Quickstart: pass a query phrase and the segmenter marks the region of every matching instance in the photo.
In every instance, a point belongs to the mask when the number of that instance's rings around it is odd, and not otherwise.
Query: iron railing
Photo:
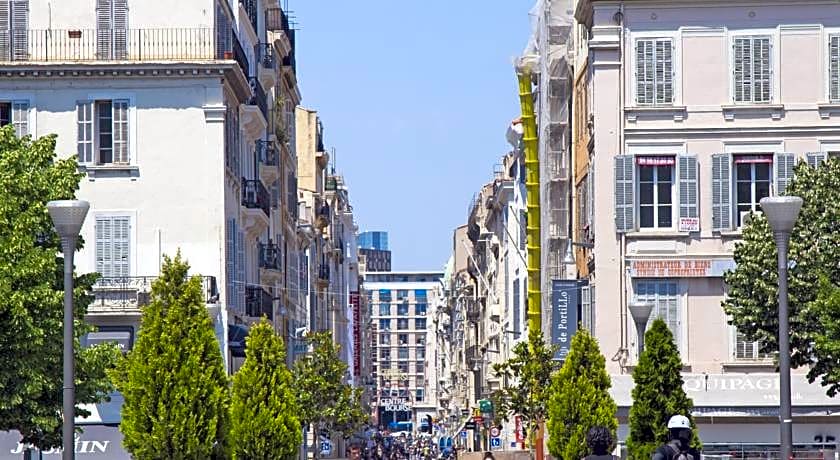
[[[242,188],[243,192],[242,201],[242,205],[250,209],[260,209],[264,212],[266,216],[270,217],[270,196],[267,190],[260,180],[251,180],[242,178]]]
[[[248,101],[248,105],[256,105],[264,116],[266,120],[270,120],[269,115],[267,97],[262,85],[257,77],[249,77],[248,79],[250,87],[251,87],[252,95]]]
[[[136,309],[148,304],[151,300],[151,286],[158,276],[124,276],[122,277],[100,277],[92,287],[94,300],[90,307],[126,309]],[[204,303],[216,303],[219,299],[219,295],[215,276],[201,276],[203,297]]]
[[[278,151],[274,142],[266,140],[257,140],[255,144],[256,153],[259,163],[268,166],[276,166],[279,164]]]
[[[255,46],[255,54],[257,57],[257,62],[265,69],[272,70],[276,68],[276,61],[273,44],[268,43],[260,43]]]
[[[330,269],[329,265],[325,264],[321,264],[319,267],[318,274],[318,278],[319,280],[328,281],[330,278]]]
[[[239,3],[243,6],[247,13],[248,18],[253,27],[253,29],[259,36],[258,21],[258,11],[257,0],[239,0]]]
[[[247,316],[254,317],[259,317],[266,316],[269,320],[273,320],[273,299],[272,295],[260,286],[248,285],[250,286],[246,286],[245,313]]]
[[[270,242],[268,243],[259,243],[259,267],[272,270],[281,270],[281,253],[278,245]]]

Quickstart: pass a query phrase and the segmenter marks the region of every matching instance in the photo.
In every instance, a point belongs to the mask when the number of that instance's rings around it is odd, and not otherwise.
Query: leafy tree
[[[73,158],[58,160],[55,154],[55,135],[36,139],[16,137],[14,128],[10,125],[0,129],[0,325],[0,421],[0,431],[17,430],[22,434],[22,442],[46,449],[61,446],[63,343],[63,259],[60,255],[61,245],[46,209],[46,201],[60,199],[73,199],[82,177]],[[76,398],[78,404],[101,403],[113,389],[106,373],[120,355],[115,346],[105,345],[81,349],[79,338],[94,329],[83,322],[91,298],[90,292],[96,275],[81,275],[74,278]],[[77,407],[75,415],[90,415]]]
[[[301,425],[297,415],[299,411],[292,387],[292,375],[285,363],[286,351],[282,338],[275,333],[271,324],[265,319],[252,327],[247,338],[246,357],[244,364],[234,376],[231,409],[231,435],[234,459],[290,459],[295,457],[302,440]]]
[[[795,169],[795,176],[786,189],[787,194],[801,197],[804,201],[797,224],[792,231],[789,254],[790,262],[789,279],[789,309],[791,340],[791,362],[794,367],[809,366],[808,379],[813,382],[821,377],[829,395],[833,396],[840,391],[840,374],[836,373],[837,357],[826,344],[840,340],[837,335],[828,335],[820,315],[826,312],[815,305],[821,275],[833,286],[840,286],[840,159],[831,159],[814,169],[801,162]],[[729,289],[722,306],[731,319],[731,323],[749,340],[759,341],[762,352],[771,353],[778,351],[778,291],[777,252],[771,229],[765,217],[758,213],[742,228],[742,242],[736,244],[734,255],[737,268],[725,274],[724,279]]]
[[[635,460],[649,460],[658,446],[668,441],[667,421],[674,415],[683,415],[689,418],[694,432],[692,446],[700,447],[695,425],[691,412],[693,403],[683,389],[684,382],[681,375],[682,362],[672,334],[662,319],[656,319],[645,335],[645,347],[633,372],[634,387],[632,391],[633,402],[629,414],[629,424],[630,432],[627,442],[629,457]]]
[[[818,318],[822,333],[816,335],[814,347],[815,354],[822,357],[840,357],[840,308],[840,286],[831,283],[824,275],[820,280],[817,297],[812,306],[814,316]],[[826,366],[822,375],[822,384],[829,387],[829,394],[836,395],[837,386],[840,381],[840,366],[836,365],[832,367]]]
[[[119,364],[112,376],[125,399],[120,429],[124,435],[124,445],[136,460],[226,458],[229,410],[229,384],[218,342],[214,334],[212,322],[204,303],[200,277],[188,277],[189,265],[182,260],[179,252],[174,259],[166,258],[160,276],[152,285],[150,304],[144,307],[138,339],[134,348]]]
[[[585,330],[580,330],[573,337],[570,351],[561,369],[553,378],[549,394],[548,413],[548,446],[553,458],[575,460],[588,456],[589,450],[586,441],[586,434],[593,426],[602,426],[612,431],[614,440],[618,422],[616,417],[617,407],[609,393],[611,382],[605,366],[605,358],[601,353],[596,340]]]
[[[339,346],[333,342],[331,332],[311,333],[306,337],[312,348],[310,352],[295,362],[293,370],[297,400],[300,409],[299,418],[302,423],[307,426],[311,425],[317,439],[322,430],[329,432],[339,432],[346,438],[361,428],[367,417],[361,406],[360,392],[345,382],[348,366],[339,358]],[[314,457],[318,458],[320,451],[318,442],[314,442]]]
[[[518,342],[513,349],[513,356],[506,362],[493,365],[494,373],[505,381],[513,383],[495,391],[492,395],[496,418],[500,421],[506,421],[513,413],[521,416],[532,444],[535,445],[533,436],[546,420],[548,414],[546,402],[548,398],[553,373],[559,368],[559,363],[553,359],[557,347],[546,343],[541,332],[537,330],[531,330],[528,342]]]

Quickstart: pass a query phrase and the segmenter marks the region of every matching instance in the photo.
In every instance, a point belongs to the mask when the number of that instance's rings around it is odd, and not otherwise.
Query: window
[[[516,278],[513,282],[512,293],[513,298],[512,303],[513,326],[514,338],[518,338],[517,336],[520,331],[521,318],[520,303],[521,296],[520,287],[520,280]]]
[[[95,246],[96,270],[103,278],[123,277],[130,276],[130,216],[97,216],[95,223]]]
[[[425,362],[423,361],[417,361],[415,364],[415,368],[417,373],[423,373],[425,369]]]
[[[408,343],[408,334],[403,334],[398,334],[398,341],[399,345],[407,345]]]
[[[391,320],[389,319],[380,319],[379,322],[379,329],[381,330],[385,330],[387,331],[391,329]]]
[[[654,305],[647,327],[656,319],[660,318],[664,320],[673,334],[679,350],[681,341],[681,313],[679,308],[677,282],[663,279],[664,280],[636,280],[635,285],[636,301],[650,303]]]
[[[425,351],[426,351],[424,347],[420,347],[416,348],[416,358],[419,359],[425,359]]]
[[[384,303],[379,305],[379,315],[382,316],[390,316],[390,304]]]
[[[380,351],[380,358],[383,360],[390,360],[391,357],[390,348],[381,348]]]
[[[397,329],[400,330],[407,330],[409,327],[409,323],[408,319],[402,319],[402,318],[397,320]]]
[[[129,164],[128,123],[128,100],[116,99],[112,100],[82,101],[77,103],[77,118],[78,126],[77,151],[79,162],[94,165]]]
[[[409,311],[408,305],[407,303],[397,304],[397,314],[401,316],[405,316],[408,315],[408,309]]]
[[[17,136],[22,137],[29,134],[28,125],[29,101],[9,101],[7,102],[0,102],[0,126],[5,126],[11,124],[14,126]]]
[[[527,212],[524,210],[520,210],[519,223],[519,248],[521,251],[525,251],[527,246]]]
[[[760,211],[759,199],[770,196],[771,172],[773,159],[773,155],[742,155],[734,157],[735,169],[736,213],[736,226],[741,227],[743,216],[750,212]]]
[[[391,291],[386,289],[380,289],[379,292],[379,301],[383,303],[390,302],[391,300]]]
[[[398,370],[403,373],[408,373],[409,371],[409,363],[407,362],[399,362],[397,363],[398,367]]]
[[[398,290],[396,296],[397,296],[397,300],[407,300],[408,298],[408,291],[406,290]]]
[[[415,398],[416,402],[423,402],[424,400],[424,390],[422,389],[416,389],[415,392]]]
[[[408,348],[404,347],[402,347],[398,349],[398,359],[402,360],[406,360],[409,359],[409,352]]]
[[[419,318],[415,319],[415,329],[418,330],[425,330],[427,326],[427,322],[425,318]]]
[[[416,386],[421,387],[425,385],[425,380],[424,376],[420,375],[415,378]]]
[[[636,41],[636,103],[640,105],[665,105],[673,103],[673,79],[674,75],[672,54],[673,46],[671,38],[655,38],[651,39],[640,39]]]
[[[637,161],[639,178],[638,182],[639,212],[639,228],[671,228],[673,224],[674,157],[652,157],[638,156]]]
[[[228,102],[226,109],[226,113],[224,125],[225,131],[225,165],[232,171],[234,175],[238,177],[240,173],[240,147],[241,143],[240,136],[240,130],[237,105],[232,102]]]
[[[760,352],[761,342],[755,341],[747,341],[744,335],[735,331],[735,339],[734,360],[763,360],[772,358],[772,354]]]
[[[419,345],[424,345],[426,342],[425,338],[425,334],[424,333],[422,334],[417,334],[416,340],[416,344]]]
[[[829,37],[829,73],[828,77],[829,89],[829,102],[840,102],[840,35],[833,35]]]
[[[415,305],[415,314],[419,316],[425,316],[427,313],[427,304],[423,303],[419,303]]]
[[[393,367],[392,366],[391,362],[387,360],[384,360],[380,362],[380,368],[383,370],[391,369]]]
[[[127,0],[97,0],[96,5],[96,28],[97,30],[96,39],[97,58],[101,59],[125,59],[127,55],[128,17],[128,9]]]
[[[229,306],[238,311],[245,311],[239,309],[244,309],[245,287],[245,256],[244,233],[242,229],[238,227],[236,219],[229,219],[225,228],[226,235],[227,257],[226,255],[227,296],[226,300]]]
[[[25,60],[29,58],[28,41],[28,32],[29,0],[0,0],[0,60]]]
[[[426,303],[427,301],[427,291],[425,290],[415,290],[414,293],[415,302],[420,303]]]
[[[766,103],[771,101],[771,80],[772,76],[771,65],[771,48],[770,37],[765,36],[759,37],[747,37],[734,37],[733,42],[733,98],[736,103]]]
[[[382,345],[386,345],[390,344],[390,342],[391,334],[387,333],[383,334],[379,334],[379,339],[380,337],[379,343]]]

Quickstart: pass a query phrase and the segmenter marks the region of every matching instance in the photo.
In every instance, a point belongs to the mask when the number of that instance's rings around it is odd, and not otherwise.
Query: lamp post
[[[73,259],[79,233],[90,206],[88,202],[79,200],[61,200],[47,202],[47,208],[56,230],[61,240],[62,250],[64,257],[64,314],[63,323],[64,327],[63,344],[63,419],[62,432],[63,460],[74,460],[74,429],[75,391],[74,376],[75,372],[74,359],[74,325],[73,302]]]
[[[630,303],[628,307],[635,324],[638,337],[637,341],[638,345],[638,356],[641,356],[644,346],[644,337],[646,326],[653,308],[653,304],[645,302],[637,302]]]
[[[790,236],[799,214],[803,202],[801,198],[793,196],[782,196],[780,197],[767,197],[760,200],[760,204],[772,230],[777,247],[779,280],[778,294],[779,314],[779,338],[780,392],[780,420],[781,460],[787,460],[792,458],[792,426],[790,357],[787,279],[788,273],[788,249]]]

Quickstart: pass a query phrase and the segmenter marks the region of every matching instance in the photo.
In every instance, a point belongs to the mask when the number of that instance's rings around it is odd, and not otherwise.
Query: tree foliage
[[[0,431],[17,430],[22,434],[22,441],[46,449],[61,445],[63,342],[63,259],[60,255],[61,245],[46,209],[47,200],[73,199],[82,176],[74,159],[57,160],[55,153],[55,135],[36,139],[16,137],[13,126],[9,125],[0,130],[0,325],[0,421]],[[75,328],[76,400],[78,404],[100,403],[113,388],[106,374],[117,358],[119,353],[114,345],[102,345],[81,349],[79,338],[93,329],[83,322],[91,298],[90,291],[96,275],[75,276],[74,302]],[[77,408],[75,415],[90,415],[85,411]]]
[[[252,327],[247,338],[246,357],[244,364],[234,376],[231,409],[231,433],[234,458],[251,460],[262,459],[270,460],[294,458],[302,441],[301,425],[297,415],[299,411],[292,387],[292,374],[286,366],[286,351],[282,338],[275,333],[271,324],[265,319]]]
[[[618,422],[616,417],[617,407],[609,393],[612,381],[606,370],[605,357],[601,354],[597,341],[585,330],[580,330],[573,337],[570,351],[563,365],[553,378],[549,394],[548,413],[549,450],[554,458],[575,460],[583,458],[590,453],[586,441],[586,434],[593,426],[602,426],[612,431],[614,440]]]
[[[812,305],[813,315],[818,319],[821,333],[815,335],[814,354],[821,357],[825,361],[831,357],[837,362],[840,357],[840,286],[829,281],[827,277],[823,276],[820,281],[816,299]],[[821,382],[823,386],[827,386],[831,395],[836,395],[840,381],[840,365],[825,366],[821,375]]]
[[[310,333],[307,338],[311,346],[311,351],[296,361],[293,370],[296,394],[300,411],[299,418],[304,425],[312,425],[317,436],[322,430],[341,433],[344,437],[348,437],[360,429],[368,419],[361,406],[361,392],[345,382],[348,366],[340,358],[338,345],[334,343],[330,332]],[[315,457],[320,451],[315,442]]]
[[[491,399],[494,403],[495,415],[499,421],[505,421],[513,414],[520,415],[528,427],[529,435],[534,433],[536,429],[547,417],[547,403],[552,375],[559,367],[559,363],[553,359],[557,347],[545,343],[541,331],[531,330],[527,342],[518,342],[513,349],[513,356],[506,362],[493,365],[494,373],[509,384],[492,393]]]
[[[648,460],[658,446],[668,441],[667,421],[674,415],[684,415],[690,419],[694,432],[693,445],[699,448],[699,440],[691,411],[693,403],[683,389],[683,380],[681,375],[682,361],[672,334],[663,320],[657,318],[645,335],[645,347],[632,374],[635,386],[632,391],[633,402],[629,414],[629,425],[630,431],[627,443],[629,458],[636,460]]]
[[[120,428],[124,436],[123,444],[136,460],[226,458],[229,411],[229,384],[218,342],[214,334],[212,322],[204,303],[200,277],[188,277],[189,265],[181,259],[180,252],[174,259],[166,258],[160,276],[152,285],[150,304],[144,307],[141,325],[135,347],[119,364],[113,376],[118,388],[125,397]]]
[[[815,348],[815,343],[840,340],[825,333],[820,316],[824,311],[816,307],[819,280],[822,275],[833,285],[840,285],[840,159],[824,161],[817,169],[801,163],[795,168],[795,176],[786,189],[787,194],[801,197],[804,201],[798,221],[791,235],[789,255],[789,309],[791,340],[791,362],[794,367],[810,366],[808,377],[812,382],[821,377],[829,395],[835,395],[840,389],[840,378],[835,371],[837,364],[837,355],[829,353],[830,347]],[[725,281],[730,291],[722,304],[733,325],[749,340],[759,341],[762,352],[771,353],[778,351],[778,289],[777,252],[771,229],[765,217],[756,214],[742,230],[742,242],[736,244],[734,255],[737,268],[725,274]]]

